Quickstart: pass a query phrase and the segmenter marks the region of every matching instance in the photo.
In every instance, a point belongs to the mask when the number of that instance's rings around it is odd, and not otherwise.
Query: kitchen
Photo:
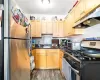
[[[4,56],[6,56],[4,64],[4,71],[6,71],[7,72],[3,75],[5,76],[5,80],[100,80],[100,76],[98,74],[100,73],[99,69],[100,65],[100,31],[100,0],[97,1],[93,0],[40,0],[11,0],[8,2],[4,0],[4,20],[5,18],[4,25],[4,46],[5,44],[4,51]]]

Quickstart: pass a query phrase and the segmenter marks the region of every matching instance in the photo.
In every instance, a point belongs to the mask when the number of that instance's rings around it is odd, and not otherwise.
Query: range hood
[[[76,23],[74,28],[85,28],[98,24],[100,24],[100,7],[95,10],[85,18],[82,20]]]

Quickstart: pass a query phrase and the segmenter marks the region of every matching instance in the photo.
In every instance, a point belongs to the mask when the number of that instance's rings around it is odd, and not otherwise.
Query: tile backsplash
[[[36,42],[36,44],[52,44],[52,35],[42,35],[42,37],[40,38],[35,38]]]
[[[36,40],[36,44],[52,44],[52,39],[59,39],[59,43],[60,45],[60,40],[63,39],[68,39],[66,38],[53,38],[53,35],[42,35],[42,37],[41,38],[37,38],[33,39]]]

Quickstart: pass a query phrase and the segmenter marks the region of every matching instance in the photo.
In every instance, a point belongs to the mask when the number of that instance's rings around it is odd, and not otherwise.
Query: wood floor
[[[31,75],[31,80],[65,80],[64,76],[63,78],[60,71],[61,70],[34,70]]]

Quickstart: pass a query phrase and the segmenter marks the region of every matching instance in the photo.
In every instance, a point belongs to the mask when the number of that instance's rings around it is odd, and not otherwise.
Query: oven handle
[[[79,71],[74,68],[70,66],[71,68],[75,73],[79,74]]]

